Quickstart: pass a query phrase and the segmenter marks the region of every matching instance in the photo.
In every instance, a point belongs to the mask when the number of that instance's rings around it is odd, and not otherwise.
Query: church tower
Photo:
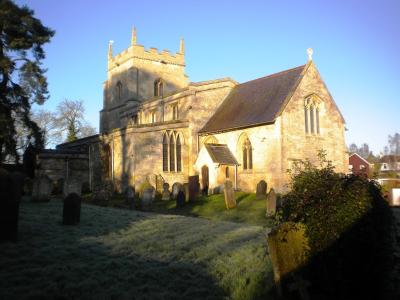
[[[124,127],[127,123],[135,114],[140,103],[146,100],[169,95],[187,86],[188,84],[188,78],[185,72],[185,65],[184,42],[182,38],[180,42],[179,52],[173,54],[166,50],[160,51],[155,48],[145,49],[144,46],[137,44],[137,37],[136,28],[132,28],[131,46],[122,52],[114,56],[112,49],[113,41],[109,41],[108,54],[108,62],[107,79],[103,85],[103,108],[100,113],[100,134],[116,128]]]

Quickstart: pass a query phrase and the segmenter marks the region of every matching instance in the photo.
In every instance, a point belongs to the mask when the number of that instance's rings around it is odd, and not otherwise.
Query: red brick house
[[[368,177],[369,177],[370,171],[371,166],[369,162],[358,154],[354,153],[349,156],[349,172],[353,174],[364,175]]]

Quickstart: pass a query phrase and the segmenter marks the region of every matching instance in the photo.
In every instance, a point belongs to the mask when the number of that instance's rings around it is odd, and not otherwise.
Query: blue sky
[[[98,128],[99,111],[102,107],[102,84],[106,77],[108,40],[114,40],[114,54],[119,53],[130,45],[131,26],[136,26],[138,34],[138,43],[148,47],[178,51],[180,38],[185,37],[186,71],[191,82],[226,77],[242,82],[304,64],[307,60],[306,49],[311,46],[314,50],[314,61],[347,122],[346,142],[360,144],[366,141],[375,153],[379,153],[387,143],[387,136],[400,131],[400,102],[398,90],[400,82],[400,0],[388,1],[351,0],[343,1],[304,1],[300,0],[284,1],[232,1],[118,1],[71,0],[67,1],[39,0],[24,1],[20,0],[18,4],[26,4],[35,11],[35,15],[46,25],[57,31],[50,44],[45,47],[47,55],[45,62],[49,84],[50,98],[43,107],[51,110],[64,98],[85,100],[87,120]]]

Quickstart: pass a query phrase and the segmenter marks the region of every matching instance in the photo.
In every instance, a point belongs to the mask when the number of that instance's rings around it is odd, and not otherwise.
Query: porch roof
[[[238,163],[236,159],[226,144],[206,144],[204,145],[206,149],[214,163],[216,163],[224,165],[238,165]]]

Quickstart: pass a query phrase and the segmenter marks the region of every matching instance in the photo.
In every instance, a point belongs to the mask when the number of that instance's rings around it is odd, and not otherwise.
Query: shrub
[[[390,229],[390,211],[381,194],[380,186],[364,177],[353,175],[336,174],[332,165],[326,158],[324,152],[319,153],[319,167],[314,166],[308,161],[300,161],[291,175],[291,191],[283,196],[283,203],[279,215],[281,221],[300,222],[305,224],[310,246],[310,255],[313,259],[310,263],[307,271],[314,286],[318,286],[319,292],[325,295],[336,295],[332,297],[344,297],[363,292],[370,296],[371,288],[376,286],[377,282],[371,282],[374,273],[378,273],[382,256],[380,252],[384,243],[385,232]]]

